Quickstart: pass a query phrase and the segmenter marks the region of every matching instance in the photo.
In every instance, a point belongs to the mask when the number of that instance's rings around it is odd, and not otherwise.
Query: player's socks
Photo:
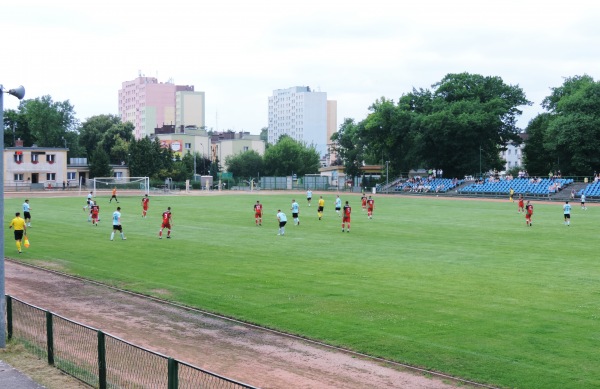
[[[16,246],[19,252],[21,252],[21,242],[17,241],[16,242]]]
[[[120,234],[122,239],[125,240],[126,239],[124,235],[124,233],[122,233]]]
[[[112,241],[114,238],[114,230],[111,234],[110,240]]]

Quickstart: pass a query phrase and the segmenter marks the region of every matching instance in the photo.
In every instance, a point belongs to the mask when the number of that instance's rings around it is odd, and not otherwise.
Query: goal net
[[[116,188],[118,196],[149,194],[149,177],[97,177],[92,179],[94,195],[97,196],[99,193],[106,192],[110,195],[112,190]]]

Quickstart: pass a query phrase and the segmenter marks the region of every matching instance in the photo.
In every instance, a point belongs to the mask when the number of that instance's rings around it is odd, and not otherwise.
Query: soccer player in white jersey
[[[338,215],[339,218],[341,210],[342,205],[342,201],[338,194],[335,201],[335,210]]]
[[[300,221],[299,220],[299,204],[293,198],[291,208],[293,220],[294,220],[294,225],[300,226],[299,225]]]
[[[569,226],[570,225],[570,221],[571,205],[570,206],[568,199],[563,206],[564,220],[565,225]]]
[[[311,192],[310,187],[307,191],[307,198],[308,206],[311,206],[312,194],[312,190]]]
[[[113,222],[113,230],[111,234],[110,240],[113,241],[114,237],[116,231],[119,231],[122,240],[126,240],[126,237],[124,235],[121,223],[121,208],[117,207],[116,211],[113,214],[113,218],[112,216]]]
[[[93,197],[93,193],[91,190],[90,192],[87,196],[86,206],[83,207],[83,211],[85,211],[89,208],[87,207],[91,207],[90,201],[91,202]]]
[[[287,222],[287,218],[285,214],[280,210],[278,210],[277,217],[279,225],[279,230],[278,235],[279,235],[283,236],[285,233],[285,226]]]
[[[31,216],[30,212],[31,210],[30,206],[29,201],[30,200],[26,199],[22,206],[23,208],[24,219],[27,224],[27,227],[31,227]]]

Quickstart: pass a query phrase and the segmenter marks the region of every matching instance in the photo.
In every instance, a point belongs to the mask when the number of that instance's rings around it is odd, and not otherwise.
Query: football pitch
[[[359,194],[339,193],[352,207],[351,233],[341,232],[341,219],[334,211],[335,193],[322,193],[326,202],[323,220],[318,220],[316,203],[321,193],[313,194],[313,205],[308,208],[304,192],[286,194],[253,193],[197,196],[151,196],[148,218],[141,218],[141,196],[122,197],[119,204],[108,204],[110,195],[99,196],[101,222],[97,228],[88,223],[84,197],[29,198],[32,210],[31,247],[18,257],[9,223],[25,198],[5,199],[5,254],[9,257],[165,299],[372,355],[405,363],[496,386],[520,388],[600,387],[600,267],[598,263],[598,206],[582,210],[574,201],[570,228],[563,224],[562,203],[544,204],[534,200],[533,227],[527,227],[514,202],[375,195],[375,213],[371,221],[361,207]],[[173,239],[158,239],[161,214],[169,205],[173,212]],[[110,240],[112,211],[121,206],[122,223],[127,240]],[[285,236],[277,236],[276,209],[281,209],[289,216]],[[263,226],[255,227],[253,206],[257,199],[264,205]],[[300,226],[294,226],[290,210],[293,197],[300,203]]]

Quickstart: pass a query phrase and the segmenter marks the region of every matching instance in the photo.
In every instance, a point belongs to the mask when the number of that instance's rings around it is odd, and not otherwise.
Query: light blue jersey
[[[297,213],[295,214],[299,213],[299,204],[297,202],[293,202],[291,207],[292,213]]]
[[[570,214],[571,210],[571,206],[570,204],[567,204],[563,205],[564,214],[566,214],[564,215]]]
[[[307,192],[307,199],[311,199],[312,197],[312,192],[313,191],[309,190]]]
[[[278,220],[281,222],[287,222],[287,218],[285,214],[283,212],[279,212],[277,215]]]
[[[338,197],[337,199],[336,197],[335,204],[335,208],[337,209],[341,209],[342,204],[342,200]]]
[[[23,202],[23,210],[24,212],[28,212],[30,211],[30,207],[29,203],[25,202],[24,204]]]
[[[115,211],[113,214],[113,226],[120,225],[120,223],[121,213],[119,211]]]

